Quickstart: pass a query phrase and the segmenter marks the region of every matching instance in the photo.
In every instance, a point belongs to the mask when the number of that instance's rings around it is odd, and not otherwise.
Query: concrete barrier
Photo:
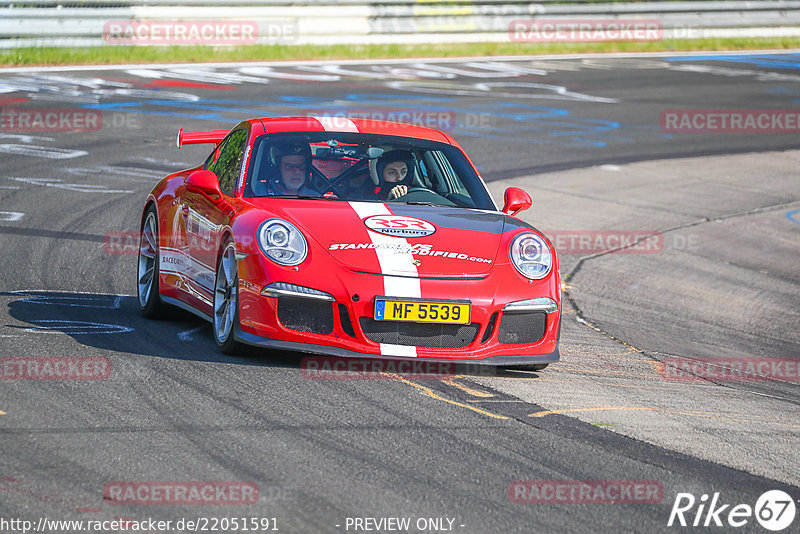
[[[19,6],[8,0],[0,2],[0,49],[36,46],[81,47],[121,44],[161,45],[166,44],[206,44],[215,45],[254,44],[355,44],[477,42],[501,42],[514,40],[510,30],[514,21],[606,21],[655,20],[663,27],[662,38],[728,37],[737,36],[800,36],[800,0],[650,2],[598,3],[591,2],[557,3],[546,1],[534,4],[507,0],[482,0],[451,3],[392,2],[388,0],[322,0],[308,6],[285,0],[234,0],[222,6],[220,0],[88,0],[75,7],[75,3],[46,0],[27,2]],[[229,39],[237,23],[247,23],[255,35],[249,40]],[[181,41],[175,32],[185,36],[193,32],[198,39]],[[164,38],[165,32],[172,36],[172,41]]]

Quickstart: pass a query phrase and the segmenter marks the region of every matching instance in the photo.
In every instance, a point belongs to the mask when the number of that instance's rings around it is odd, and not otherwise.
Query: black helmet
[[[307,142],[300,142],[291,140],[281,141],[280,140],[271,144],[269,148],[268,157],[269,169],[268,173],[270,186],[274,189],[282,186],[281,170],[280,169],[282,158],[286,156],[301,155],[304,159],[306,168],[305,173],[305,183],[308,183],[311,176],[312,155],[310,147]]]
[[[377,161],[376,166],[376,171],[381,189],[381,193],[385,193],[392,188],[398,185],[402,185],[411,186],[413,182],[415,163],[415,158],[413,153],[408,150],[392,150],[381,155]],[[383,177],[383,172],[387,164],[401,161],[406,164],[408,172],[404,179],[398,182],[386,183]]]
[[[300,155],[304,157],[307,167],[311,165],[312,154],[309,144],[305,142],[287,141],[276,141],[271,146],[269,152],[269,160],[271,165],[276,168],[280,166],[281,160],[284,156],[295,155]]]

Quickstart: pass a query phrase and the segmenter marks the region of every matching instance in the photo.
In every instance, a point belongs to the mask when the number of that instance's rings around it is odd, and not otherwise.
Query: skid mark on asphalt
[[[133,190],[117,189],[108,189],[105,185],[91,184],[65,183],[62,179],[50,178],[9,177],[6,177],[10,180],[27,183],[33,185],[57,188],[72,191],[84,193],[103,193],[110,194],[133,193]]]
[[[0,152],[16,155],[37,157],[42,158],[62,160],[63,159],[70,159],[85,156],[88,152],[80,150],[74,150],[62,148],[31,145],[26,145],[3,143],[0,146]]]
[[[676,410],[648,407],[612,406],[591,406],[593,407],[573,408],[569,408],[554,410],[545,410],[529,414],[529,417],[542,417],[550,415],[579,412],[598,411],[649,411],[704,418],[715,419],[725,421],[732,421],[795,428],[800,428],[800,425],[796,424],[767,421],[758,418],[730,417],[716,415],[711,412]]]
[[[404,383],[414,387],[421,391],[424,394],[447,403],[462,407],[492,418],[505,420],[509,419],[508,417],[496,414],[471,406],[441,396],[436,393],[430,388],[426,387],[404,378],[394,373],[384,373],[385,375],[390,376]]]
[[[432,387],[423,386],[393,373],[383,373],[418,389],[423,393],[435,399],[466,408],[486,416],[498,419],[518,419],[519,409],[534,407],[538,410],[526,416],[530,418],[539,418],[556,415],[562,416],[569,413],[588,412],[638,411],[679,415],[696,418],[789,428],[800,428],[800,424],[784,423],[766,420],[753,415],[737,414],[733,416],[723,416],[714,412],[691,410],[670,409],[653,407],[602,405],[575,407],[550,410],[544,410],[532,403],[497,392],[491,393],[474,389],[455,382],[457,377],[442,379],[436,383],[449,389],[451,393],[461,392],[478,399],[464,399],[468,403],[493,403],[496,411],[509,414],[508,416],[494,413],[454,400],[445,397],[445,391],[435,392]],[[524,379],[531,379],[531,377],[520,377]],[[628,386],[644,388],[646,386]]]
[[[655,379],[659,377],[656,375],[636,374],[617,371],[610,370],[608,371],[567,367],[558,366],[560,370],[590,374],[611,375],[615,376],[648,379]]]
[[[440,381],[449,386],[454,387],[463,391],[473,396],[484,398],[494,397],[495,395],[468,387],[455,381],[455,379],[460,378],[464,378],[458,374],[456,377],[443,379]]]
[[[649,392],[652,391],[674,391],[669,388],[655,388],[650,385],[641,385],[625,384],[609,382],[603,382],[603,387],[609,388],[610,387],[622,388],[639,389],[645,390]],[[560,380],[547,377],[539,380],[544,383],[560,383],[573,385],[577,384],[596,385],[597,381],[581,381],[572,379],[568,380]],[[525,377],[515,378],[513,379],[522,380],[526,379],[530,380],[530,378]]]
[[[626,358],[621,356],[628,356],[639,352],[630,349],[627,351],[612,353],[606,353],[600,354],[593,352],[580,352],[569,350],[563,351],[564,355],[571,356],[598,358],[612,358],[616,360],[645,361],[649,361],[643,358]]]

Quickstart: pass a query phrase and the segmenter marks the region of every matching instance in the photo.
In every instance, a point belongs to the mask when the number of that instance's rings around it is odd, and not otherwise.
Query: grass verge
[[[188,46],[153,47],[145,46],[109,46],[86,48],[25,48],[0,51],[0,66],[79,65],[150,63],[233,62],[248,61],[412,58],[437,57],[540,55],[544,54],[681,51],[723,51],[773,49],[791,49],[800,46],[796,37],[777,37],[773,38],[730,38],[667,40],[656,42],[553,43],[485,43],[406,45],[398,44],[376,45],[254,45],[234,47]]]

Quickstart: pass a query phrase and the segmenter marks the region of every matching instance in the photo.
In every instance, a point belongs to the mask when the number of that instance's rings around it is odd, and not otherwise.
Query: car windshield
[[[246,178],[245,197],[317,198],[321,200],[337,200],[379,202],[400,202],[496,210],[495,206],[482,181],[462,152],[449,144],[401,137],[352,133],[272,134],[261,136],[255,143]]]

